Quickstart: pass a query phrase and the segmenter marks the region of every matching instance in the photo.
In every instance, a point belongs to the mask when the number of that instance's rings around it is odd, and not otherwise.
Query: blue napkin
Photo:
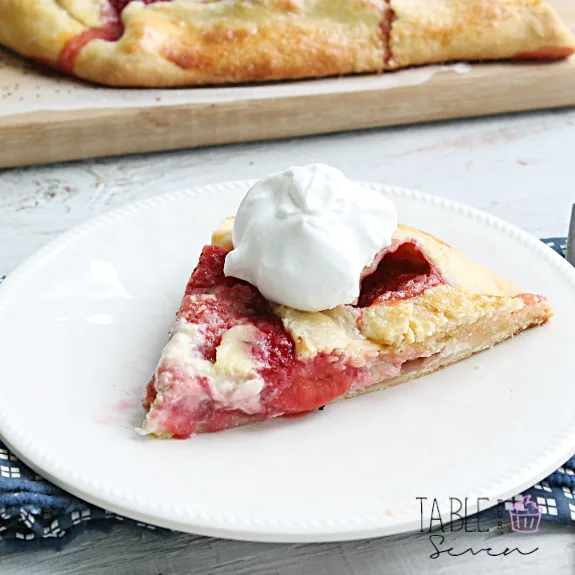
[[[153,526],[131,520],[87,503],[53,485],[28,468],[0,442],[0,543],[18,547],[22,542],[56,544],[67,541],[89,523],[102,525],[110,520],[127,522],[144,529],[165,531]],[[537,528],[541,519],[575,526],[575,457],[572,457],[554,473],[523,493],[479,514],[488,518],[497,516],[511,523],[512,530],[527,532]],[[566,246],[566,238],[551,238],[541,240],[563,256]],[[529,500],[537,505],[536,514],[530,513]]]

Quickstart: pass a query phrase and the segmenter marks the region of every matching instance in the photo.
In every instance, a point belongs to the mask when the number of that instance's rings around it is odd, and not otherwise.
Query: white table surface
[[[571,206],[575,201],[575,109],[450,123],[389,129],[274,142],[250,144],[0,171],[0,273],[10,273],[24,258],[68,228],[120,204],[175,189],[227,180],[259,177],[291,165],[321,161],[341,168],[349,177],[411,187],[468,203],[515,223],[538,237],[566,235]],[[472,556],[429,558],[434,551],[427,532],[359,542],[306,545],[253,544],[177,534],[161,535],[115,523],[109,532],[86,531],[60,551],[47,550],[0,553],[0,575],[87,575],[94,574],[151,575],[232,574],[392,575],[446,573],[485,574],[571,574],[575,572],[575,528],[544,524],[538,534],[446,533],[446,541],[455,553],[491,547],[494,554],[515,546],[525,551],[538,548],[532,555],[487,556],[485,552]]]

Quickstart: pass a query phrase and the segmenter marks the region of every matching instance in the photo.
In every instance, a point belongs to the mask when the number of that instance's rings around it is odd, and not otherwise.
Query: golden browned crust
[[[66,42],[85,31],[86,26],[74,19],[54,1],[24,0],[0,0],[0,43],[25,56],[46,62],[55,62]]]
[[[575,39],[554,10],[542,0],[390,0],[395,17],[390,38],[390,55],[389,68],[399,68],[407,66],[459,60],[487,60],[529,57],[547,59],[565,57],[575,52]]]
[[[412,65],[453,60],[478,60],[539,57],[552,59],[566,57],[575,50],[575,40],[554,11],[542,0],[391,0],[393,19],[386,0],[177,0],[146,5],[140,2],[130,2],[122,13],[120,22],[107,0],[0,0],[0,42],[23,55],[94,82],[113,86],[160,87],[234,83],[317,77],[379,71]],[[82,36],[86,39],[75,44],[75,55],[69,46]]]
[[[413,240],[438,270],[448,284],[464,288],[474,293],[498,296],[512,296],[526,292],[511,282],[490,270],[474,262],[450,245],[427,233],[405,225],[400,225],[393,236],[393,242],[397,244]]]
[[[234,224],[235,217],[228,217],[221,221],[221,222],[217,229],[212,233],[211,244],[226,250],[226,251],[230,251],[234,248],[232,240],[233,222]]]
[[[380,25],[386,6],[384,0],[258,0],[224,0],[220,2],[189,2],[175,0],[148,5],[137,2],[130,3],[122,12],[123,34],[117,42],[93,39],[82,48],[73,66],[74,73],[81,78],[108,85],[154,87],[245,82],[381,71],[385,57],[385,42]],[[55,63],[60,52],[70,38],[94,27],[102,13],[102,0],[68,0],[58,3],[54,0],[0,0],[0,42],[27,56]]]

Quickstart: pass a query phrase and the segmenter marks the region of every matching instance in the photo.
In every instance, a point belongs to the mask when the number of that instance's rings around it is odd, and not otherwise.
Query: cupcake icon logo
[[[534,533],[538,531],[542,513],[535,502],[531,501],[531,495],[524,495],[520,500],[515,502],[513,506],[509,511],[512,531],[523,533]]]

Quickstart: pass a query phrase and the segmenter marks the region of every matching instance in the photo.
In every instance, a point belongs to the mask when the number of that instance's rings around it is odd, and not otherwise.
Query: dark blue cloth
[[[21,462],[0,442],[0,541],[13,546],[20,544],[30,544],[39,540],[61,542],[63,537],[67,540],[83,526],[89,523],[100,523],[111,520],[129,522],[143,529],[156,529],[156,527],[127,519],[89,504],[69,494],[45,480]],[[482,513],[487,518],[496,515],[509,522],[509,512],[517,502],[521,508],[521,500],[526,496],[530,496],[531,501],[537,504],[541,520],[546,520],[575,525],[575,456],[543,481],[525,492]],[[566,238],[551,238],[541,240],[563,256],[566,246]]]

